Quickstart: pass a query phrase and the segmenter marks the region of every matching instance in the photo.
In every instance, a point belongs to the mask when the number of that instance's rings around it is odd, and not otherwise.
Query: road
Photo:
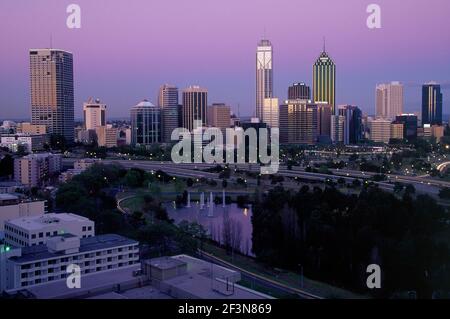
[[[267,278],[257,274],[248,271],[216,257],[203,251],[198,252],[204,260],[212,262],[221,266],[235,270],[241,273],[242,278],[259,285],[286,295],[291,294],[297,295],[303,299],[323,299],[323,298],[309,293],[303,290],[297,289]]]
[[[128,169],[133,168],[138,168],[147,171],[153,171],[162,170],[168,174],[176,177],[198,179],[203,178],[221,181],[217,173],[204,172],[203,170],[217,166],[217,164],[197,163],[184,163],[176,164],[172,162],[139,161],[123,160],[103,160],[102,163],[109,164],[119,164]],[[444,187],[450,187],[450,182],[432,180],[424,177],[405,176],[401,175],[387,174],[388,181],[373,182],[384,190],[393,192],[395,182],[400,182],[406,184],[412,184],[420,194],[427,194],[433,197],[441,204],[446,206],[450,206],[450,204],[439,199],[438,195],[440,190]],[[307,172],[303,168],[294,166],[289,171],[286,166],[281,166],[277,174],[285,177],[294,178],[301,178],[323,182],[327,180],[331,180],[335,182],[342,178],[348,183],[352,182],[356,179],[360,180],[371,179],[376,173],[339,169],[330,169],[333,175],[319,173]],[[256,164],[231,164],[228,166],[232,169],[248,170],[257,173],[260,171],[260,166]],[[69,165],[75,161],[74,159],[64,159],[64,164]],[[256,185],[256,181],[249,179],[248,185]],[[237,178],[232,177],[230,180],[234,182]]]

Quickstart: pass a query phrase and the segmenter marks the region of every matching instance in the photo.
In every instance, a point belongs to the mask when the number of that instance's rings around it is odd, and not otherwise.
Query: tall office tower
[[[282,143],[293,144],[314,144],[317,142],[318,120],[317,105],[311,103],[307,100],[287,100],[284,105],[279,106],[280,114],[280,139]]]
[[[93,100],[95,99],[91,98],[87,102],[83,104],[84,119],[85,129],[88,130],[94,130],[100,127],[106,126],[106,108],[107,108],[106,104],[101,103],[99,99]]]
[[[414,140],[418,138],[417,137],[418,119],[416,115],[412,114],[403,114],[401,115],[396,117],[395,123],[399,124],[403,124],[404,133],[403,134],[404,139],[410,140]]]
[[[332,114],[335,115],[336,98],[335,94],[336,90],[336,66],[325,50],[325,44],[323,50],[323,51],[313,66],[313,99],[315,103],[320,102],[326,102],[332,106]]]
[[[339,144],[344,143],[345,119],[346,121],[345,116],[337,115],[332,115],[331,118],[331,139],[333,143],[335,143]]]
[[[46,49],[33,49],[29,51],[30,63],[31,103],[31,122],[35,125],[45,125],[47,128],[47,133],[60,135],[65,137],[66,141],[71,144],[74,140],[74,90],[73,67],[73,58],[72,53],[60,50]]]
[[[208,107],[207,114],[207,120],[208,126],[218,128],[225,132],[226,128],[229,128],[231,123],[231,108],[223,103],[215,103]]]
[[[362,139],[362,112],[358,107],[350,105],[343,105],[339,107],[339,115],[344,116],[345,120],[344,129],[344,139],[343,143],[346,145],[359,143]]]
[[[394,119],[398,115],[403,114],[404,102],[404,92],[403,85],[399,82],[392,82],[389,84],[381,84],[376,86],[376,117],[388,119]]]
[[[256,59],[256,117],[260,119],[262,122],[266,122],[263,112],[264,106],[264,100],[269,98],[273,98],[273,50],[271,42],[268,40],[261,40],[258,44],[257,48]]]
[[[440,85],[434,82],[426,83],[422,88],[422,125],[426,124],[435,125],[442,125],[442,113],[443,97]]]
[[[304,100],[310,100],[311,96],[310,87],[305,84],[306,83],[300,82],[302,83],[295,83],[291,86],[288,89],[288,99],[291,100],[299,99]]]
[[[264,121],[261,122],[266,123],[269,128],[278,128],[279,126],[279,105],[278,98],[265,98],[264,101],[262,113]]]
[[[315,103],[317,104],[318,114],[318,136],[323,140],[324,140],[331,137],[331,124],[332,106],[328,104],[323,102],[318,102],[320,103]]]
[[[162,127],[162,141],[166,143],[171,143],[171,135],[174,130],[179,127],[179,117],[178,98],[179,96],[177,87],[171,85],[165,84],[159,88],[158,105],[161,109]]]
[[[379,118],[372,120],[370,123],[370,140],[371,140],[378,143],[389,143],[389,142],[391,138],[391,121],[386,119],[380,118]]]
[[[206,126],[207,122],[207,101],[208,91],[205,89],[198,86],[191,86],[191,87],[184,89],[182,93],[183,99],[183,127],[191,131],[192,131],[198,127],[194,127],[195,121],[201,121],[202,126]]]
[[[131,141],[132,145],[143,145],[148,146],[161,141],[161,113],[159,108],[154,105],[147,100],[144,100],[138,104],[131,109]]]

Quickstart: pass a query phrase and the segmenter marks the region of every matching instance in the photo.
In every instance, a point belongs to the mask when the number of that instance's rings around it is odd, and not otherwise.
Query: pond
[[[190,207],[176,208],[175,202],[165,203],[169,217],[174,220],[177,225],[184,220],[191,222],[195,222],[203,226],[211,237],[211,239],[221,244],[229,243],[235,249],[246,255],[253,256],[251,251],[252,247],[252,221],[251,223],[252,212],[251,205],[247,208],[240,208],[235,204],[225,205],[227,206],[213,204],[212,209],[210,209],[209,204],[205,204],[202,209],[199,202],[192,202]]]

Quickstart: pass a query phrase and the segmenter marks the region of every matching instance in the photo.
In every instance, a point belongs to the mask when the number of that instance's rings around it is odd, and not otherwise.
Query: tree
[[[193,186],[194,182],[193,181],[191,178],[188,178],[186,182],[186,183],[189,188]]]
[[[11,155],[7,154],[0,161],[0,177],[5,177],[12,176],[14,173],[14,160]]]
[[[402,184],[399,182],[395,182],[394,187],[394,193],[398,193],[397,194],[403,191],[404,187],[403,184]]]
[[[446,187],[446,188],[441,189],[439,193],[439,197],[442,199],[450,199],[450,188]]]
[[[408,184],[405,189],[405,194],[410,195],[412,195],[416,193],[416,189],[415,188],[412,184]]]

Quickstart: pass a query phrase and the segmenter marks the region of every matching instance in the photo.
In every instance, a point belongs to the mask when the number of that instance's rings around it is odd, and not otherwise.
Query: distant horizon
[[[256,44],[265,34],[274,46],[274,95],[282,101],[286,99],[288,86],[295,82],[303,82],[312,87],[312,65],[320,54],[325,36],[327,51],[337,65],[337,104],[350,104],[358,106],[367,114],[375,114],[375,88],[377,84],[399,81],[405,86],[405,112],[416,112],[421,110],[421,85],[433,80],[441,84],[444,97],[444,114],[450,110],[450,42],[444,39],[444,27],[450,11],[450,2],[446,0],[411,1],[407,4],[400,0],[378,0],[382,13],[382,29],[371,30],[366,27],[366,1],[347,0],[345,6],[330,0],[260,0],[257,7],[252,0],[244,3],[236,0],[213,3],[207,0],[193,0],[188,3],[182,0],[156,1],[135,0],[131,3],[116,0],[76,1],[82,9],[82,29],[70,30],[65,25],[67,4],[57,0],[34,1],[19,0],[0,3],[0,11],[9,13],[0,20],[0,32],[8,49],[0,52],[0,89],[0,118],[30,118],[28,51],[33,48],[48,48],[52,37],[52,47],[72,52],[74,56],[75,98],[75,117],[81,117],[82,105],[89,97],[100,98],[108,107],[108,118],[127,118],[131,107],[146,98],[157,105],[158,87],[166,82],[175,85],[181,90],[190,85],[199,85],[208,89],[208,104],[222,102],[230,105],[237,115],[239,106],[241,116],[252,116],[255,109],[255,64]],[[298,21],[298,12],[307,13]]]

